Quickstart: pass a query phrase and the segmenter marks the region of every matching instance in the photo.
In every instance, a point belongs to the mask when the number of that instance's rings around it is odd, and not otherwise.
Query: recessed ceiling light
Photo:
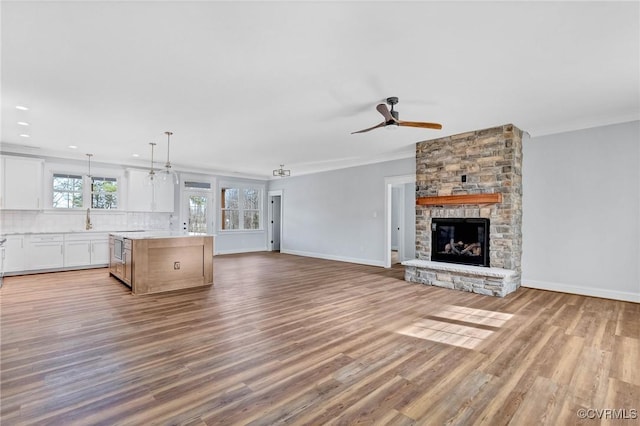
[[[16,123],[19,125],[26,126],[27,126],[31,125],[29,124],[31,123],[20,121]]]
[[[20,110],[25,111],[29,110],[29,108],[21,105],[17,105],[19,106],[16,106],[16,109]]]
[[[77,149],[78,147],[74,145],[69,145],[68,148],[73,149]]]
[[[27,134],[20,134],[19,136],[21,137],[28,138],[31,136]]]
[[[139,154],[135,153],[131,155],[134,157],[139,157]]]

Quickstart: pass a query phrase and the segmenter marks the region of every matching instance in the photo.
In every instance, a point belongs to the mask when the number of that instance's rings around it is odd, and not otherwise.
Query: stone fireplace
[[[417,259],[404,262],[406,281],[457,289],[490,295],[503,296],[514,291],[520,286],[522,239],[521,231],[522,201],[522,131],[511,124],[422,142],[416,145],[416,255]],[[470,245],[480,243],[477,236],[460,233],[463,237],[456,238],[451,230],[445,230],[440,234],[433,233],[440,222],[453,224],[486,223],[488,245],[481,248],[473,262],[456,252],[467,253],[475,248],[467,249]],[[446,231],[450,233],[448,242],[436,241],[447,237]]]

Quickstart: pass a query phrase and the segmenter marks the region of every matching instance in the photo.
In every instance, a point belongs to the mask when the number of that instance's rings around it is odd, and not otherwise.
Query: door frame
[[[180,181],[179,206],[176,210],[180,218],[180,229],[186,232],[188,225],[189,210],[188,203],[189,195],[206,195],[209,199],[207,208],[208,212],[207,223],[207,229],[209,234],[217,234],[217,214],[216,199],[217,197],[215,188],[217,188],[215,179],[208,178],[204,178],[200,176],[196,176],[182,175]],[[185,186],[185,181],[193,181],[211,184],[209,188],[194,188]]]
[[[405,229],[405,197],[403,184],[392,184],[391,187],[392,195],[394,188],[398,189],[398,196],[396,201],[399,206],[398,212],[397,225],[401,231],[397,233],[397,248],[398,256],[401,261],[404,259]],[[390,239],[391,237],[390,244],[391,250],[393,250],[392,237],[394,231],[393,216],[394,203],[393,202],[393,194],[391,200],[391,205],[390,210],[391,220],[390,231],[391,229]]]
[[[385,239],[384,268],[391,268],[391,239],[392,225],[391,221],[392,203],[392,186],[400,184],[416,183],[416,177],[414,173],[409,175],[405,175],[385,177],[384,179],[385,191]]]
[[[283,250],[283,210],[284,190],[280,189],[281,190],[269,190],[267,199],[268,215],[267,219],[268,221],[267,243],[268,251],[273,251],[273,243],[270,241],[273,241],[273,226],[272,222],[273,218],[273,214],[271,205],[273,197],[278,196],[280,197],[280,227],[279,231],[280,251],[281,253]]]

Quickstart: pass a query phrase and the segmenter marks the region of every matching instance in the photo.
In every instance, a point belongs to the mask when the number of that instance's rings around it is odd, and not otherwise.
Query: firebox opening
[[[479,218],[449,218],[445,219],[435,218],[432,221],[432,235],[431,260],[436,261],[482,266],[489,267],[489,219]]]

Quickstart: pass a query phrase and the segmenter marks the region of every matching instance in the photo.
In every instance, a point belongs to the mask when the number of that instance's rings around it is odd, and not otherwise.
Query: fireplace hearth
[[[490,267],[489,246],[489,219],[483,218],[433,218],[431,227],[432,231],[432,240],[431,260],[436,261]]]

